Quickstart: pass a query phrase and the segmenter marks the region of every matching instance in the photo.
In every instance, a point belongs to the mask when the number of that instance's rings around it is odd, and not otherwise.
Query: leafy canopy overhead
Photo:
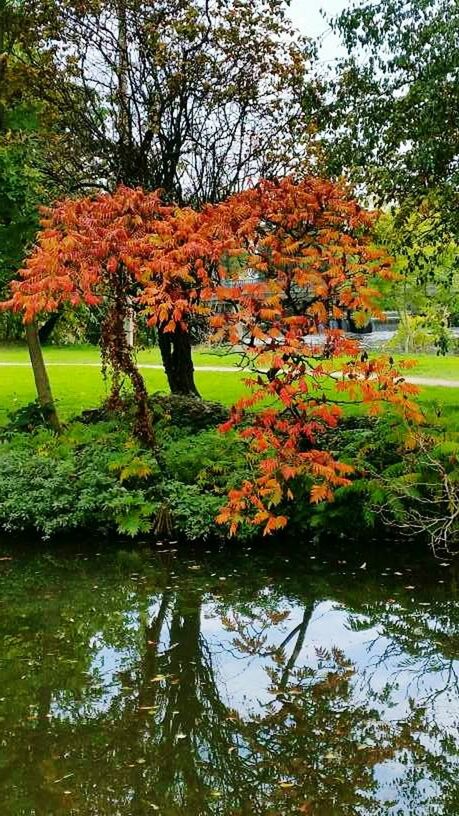
[[[111,189],[120,183],[152,189],[162,187],[175,201],[199,203],[218,200],[265,174],[281,175],[304,156],[304,144],[307,134],[301,114],[303,83],[312,45],[295,33],[288,18],[288,0],[157,0],[153,3],[136,0],[22,0],[30,23],[23,45],[31,62],[30,83],[37,96],[51,105],[58,124],[67,141],[66,163],[55,162],[55,173],[78,176],[80,185],[102,184]]]
[[[329,170],[339,173],[343,170],[381,200],[387,202],[422,201],[430,189],[436,189],[444,205],[443,215],[454,219],[456,234],[458,229],[456,199],[459,177],[459,142],[457,126],[457,113],[459,105],[459,54],[457,46],[459,33],[459,7],[456,0],[363,0],[359,4],[345,9],[331,24],[341,37],[347,50],[347,56],[339,61],[331,81],[332,98],[328,106],[322,108],[322,123],[329,149]]]

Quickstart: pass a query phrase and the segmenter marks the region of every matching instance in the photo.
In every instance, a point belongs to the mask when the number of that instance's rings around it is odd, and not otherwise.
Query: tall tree
[[[36,95],[53,108],[65,158],[49,155],[48,172],[56,183],[68,187],[102,186],[111,189],[119,183],[163,191],[178,204],[216,202],[261,177],[280,176],[304,161],[307,130],[301,117],[304,77],[311,46],[295,34],[287,17],[288,0],[157,0],[153,3],[135,0],[24,0],[30,26],[26,51],[33,68],[29,79]],[[196,395],[189,333],[180,330],[164,333],[164,325],[158,324],[161,352],[172,390]]]
[[[20,33],[24,24],[22,9],[14,0],[0,0],[0,293],[3,292],[23,260],[27,244],[32,240],[38,226],[38,204],[44,193],[42,176],[37,164],[37,159],[40,152],[40,140],[37,109],[27,94],[20,49]],[[58,432],[60,426],[40,346],[38,325],[35,320],[27,326],[26,335],[39,403],[51,426]]]
[[[329,101],[319,112],[319,120],[328,148],[328,166],[332,173],[346,172],[381,202],[416,203],[423,200],[429,191],[436,189],[439,202],[443,204],[443,219],[453,224],[456,235],[459,229],[457,214],[459,139],[457,116],[459,101],[459,54],[457,46],[459,31],[459,7],[456,0],[363,0],[355,6],[346,9],[332,21],[332,28],[341,36],[348,54],[334,66]]]
[[[30,27],[28,39],[33,46],[27,56],[38,71],[32,71],[30,81],[40,97],[51,102],[78,148],[76,160],[80,168],[82,148],[85,156],[86,184],[98,180],[111,186],[119,182],[154,189],[161,187],[179,203],[215,201],[263,174],[278,174],[302,156],[304,139],[299,118],[302,84],[309,45],[294,35],[286,15],[286,0],[206,0],[155,0],[154,4],[139,0],[24,0]]]

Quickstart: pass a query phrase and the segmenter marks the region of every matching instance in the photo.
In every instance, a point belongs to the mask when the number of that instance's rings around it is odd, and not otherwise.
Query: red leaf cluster
[[[83,303],[89,306],[100,304],[107,295],[107,285],[113,275],[124,276],[126,292],[146,277],[145,264],[148,259],[148,237],[156,233],[156,223],[163,218],[168,218],[173,210],[162,203],[158,193],[148,193],[120,186],[112,195],[102,194],[93,198],[67,199],[50,209],[43,209],[37,243],[25,266],[19,273],[19,279],[11,284],[12,297],[1,306],[23,313],[26,322],[43,312],[53,312],[66,302],[74,307]]]

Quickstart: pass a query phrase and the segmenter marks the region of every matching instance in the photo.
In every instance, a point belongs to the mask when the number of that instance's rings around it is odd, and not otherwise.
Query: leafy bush
[[[171,481],[164,484],[164,495],[171,513],[175,530],[187,540],[204,540],[210,537],[221,538],[224,531],[216,524],[215,519],[222,505],[222,498],[214,493],[204,491],[197,485],[187,484],[177,481]]]
[[[186,435],[170,442],[163,455],[167,470],[173,479],[189,485],[197,485],[202,489],[219,493],[226,492],[230,487],[238,485],[247,471],[246,448],[235,434],[220,434],[213,430],[207,430],[195,435]]]
[[[156,393],[149,397],[149,404],[155,424],[159,425],[160,431],[169,433],[174,429],[179,428],[185,434],[210,428],[214,428],[228,419],[229,412],[227,408],[219,403],[200,399],[192,396]],[[77,420],[85,424],[93,424],[112,419],[113,415],[104,405],[98,408],[84,411]],[[126,420],[126,424],[133,414],[135,407],[132,396],[126,395],[122,405],[122,409],[118,408],[116,416],[119,420]]]
[[[44,427],[48,426],[48,418],[46,408],[42,408],[37,400],[24,405],[13,412],[8,412],[8,423],[1,430],[1,437],[7,438],[17,432],[30,432],[40,427]]]
[[[214,429],[176,438],[165,433],[161,436],[162,446],[157,459],[124,429],[111,420],[94,424],[72,423],[61,436],[56,436],[46,429],[38,429],[30,433],[13,433],[0,444],[0,527],[7,531],[34,530],[46,538],[63,531],[81,528],[104,531],[116,530],[122,534],[133,536],[154,532],[158,517],[167,510],[174,534],[187,539],[225,536],[225,531],[216,525],[214,520],[231,486],[244,476],[245,461],[243,446],[230,435],[224,436]]]
[[[214,428],[228,419],[229,412],[227,408],[220,403],[196,398],[192,396],[173,394],[154,394],[150,399],[151,408],[158,421],[162,420],[173,425],[177,425],[182,428],[188,428],[193,431],[198,431],[210,428]]]
[[[7,531],[31,530],[47,537],[78,528],[133,536],[158,536],[170,531],[178,538],[190,540],[223,539],[227,531],[215,522],[230,489],[241,485],[250,475],[251,462],[245,444],[233,433],[221,434],[215,429],[195,431],[170,423],[165,413],[160,421],[160,448],[157,457],[115,421],[101,421],[87,425],[75,421],[59,437],[43,427],[27,433],[10,431],[0,444],[0,528]],[[456,533],[459,526],[459,433],[440,440],[433,428],[411,439],[402,426],[390,419],[349,418],[339,431],[327,432],[321,443],[337,457],[352,464],[356,472],[351,485],[336,489],[333,501],[312,505],[309,500],[310,484],[307,478],[294,480],[297,499],[284,509],[290,518],[290,535],[307,531],[368,534],[368,530],[385,522],[419,532],[424,524],[439,541],[445,531],[454,535],[448,519],[457,512]],[[244,541],[257,535],[257,528],[243,523],[237,534]]]
[[[17,434],[0,446],[0,526],[7,531],[34,529],[46,537],[61,531],[79,528],[102,529],[117,528],[120,532],[132,534],[148,529],[148,520],[155,508],[146,494],[144,483],[146,477],[151,484],[159,475],[158,467],[151,453],[141,450],[138,443],[126,433],[119,430],[109,423],[102,423],[96,427],[87,428],[77,423],[59,438],[44,429],[32,434]]]
[[[353,531],[354,536],[361,534],[367,536],[370,529],[383,525],[383,521],[399,523],[406,515],[403,504],[394,487],[395,481],[404,470],[407,454],[405,447],[407,438],[404,426],[390,418],[378,419],[361,416],[347,418],[338,432],[329,432],[324,435],[323,443],[337,458],[353,466],[354,472],[350,486],[336,488],[332,502],[323,502],[313,505],[306,502],[297,502],[290,510],[290,518],[293,529],[312,529],[318,532],[337,533]],[[308,495],[311,485],[305,480],[302,489],[304,497]]]
[[[436,348],[438,354],[444,355],[451,349],[451,345],[454,341],[454,337],[448,326],[448,316],[441,309],[433,308],[422,315],[402,315],[397,331],[391,340],[387,343],[387,347],[401,351],[407,354],[423,352]]]

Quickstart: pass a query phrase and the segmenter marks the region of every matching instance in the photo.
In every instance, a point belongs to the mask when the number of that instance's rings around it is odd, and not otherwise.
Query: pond
[[[458,570],[454,564],[371,544],[375,553],[364,561],[355,548],[297,543],[295,547],[186,552],[171,544],[138,551],[89,548],[22,551],[9,545],[0,552],[0,813],[4,816],[148,816],[243,816],[381,814],[385,815],[459,814],[459,619]]]

